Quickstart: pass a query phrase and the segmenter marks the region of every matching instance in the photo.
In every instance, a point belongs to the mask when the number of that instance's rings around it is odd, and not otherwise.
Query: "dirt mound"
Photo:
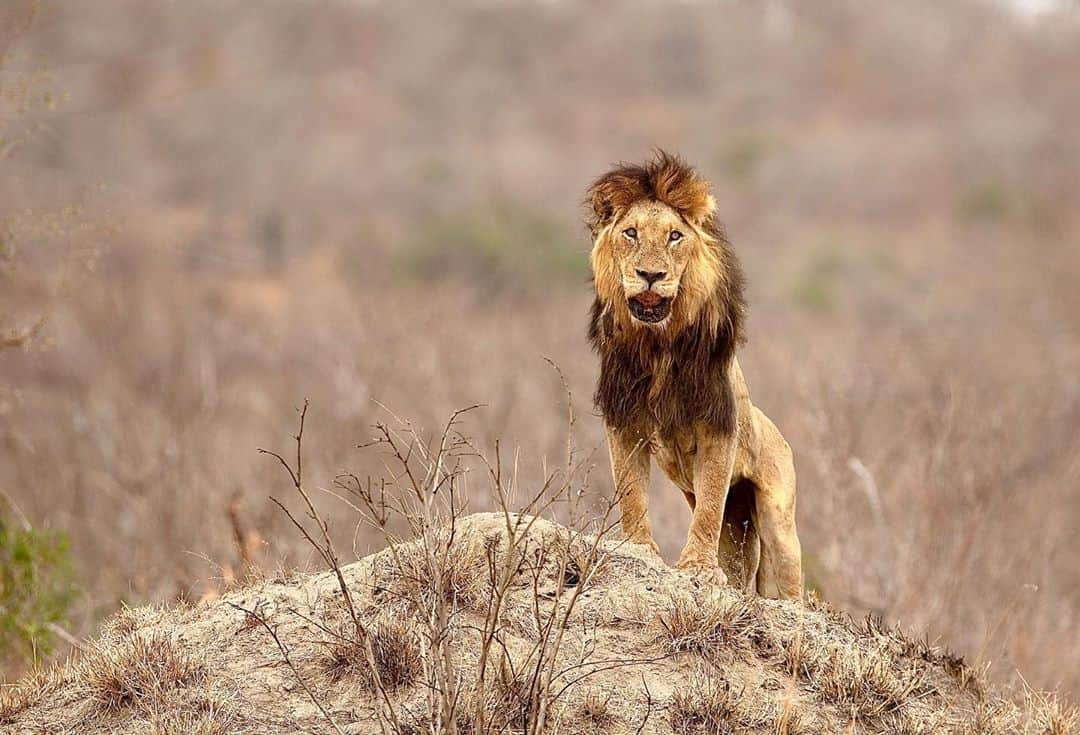
[[[1055,698],[1026,693],[1013,701],[990,693],[979,675],[954,656],[871,621],[859,623],[816,602],[806,605],[750,598],[674,570],[642,548],[578,536],[556,524],[523,516],[478,514],[459,521],[439,560],[420,542],[401,543],[342,569],[352,600],[345,600],[334,572],[263,581],[197,607],[124,609],[108,623],[101,637],[69,664],[31,677],[4,694],[0,731],[22,733],[336,733],[531,732],[536,727],[569,733],[1066,733],[1076,718]],[[430,575],[433,560],[443,572]]]

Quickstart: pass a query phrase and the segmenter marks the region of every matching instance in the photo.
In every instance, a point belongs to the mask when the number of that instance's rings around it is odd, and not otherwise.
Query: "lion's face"
[[[631,205],[625,213],[611,224],[607,237],[611,256],[618,271],[618,275],[629,312],[635,322],[654,327],[663,327],[671,313],[674,302],[679,296],[681,279],[697,248],[701,247],[698,232],[668,205],[656,201],[642,200]]]
[[[713,338],[723,333],[732,345],[738,342],[743,309],[741,271],[716,217],[716,205],[708,182],[680,159],[660,151],[653,160],[642,165],[623,164],[602,175],[589,187],[587,224],[594,239],[591,260],[596,297],[593,324],[598,337],[651,343],[653,336],[670,341],[692,327]]]

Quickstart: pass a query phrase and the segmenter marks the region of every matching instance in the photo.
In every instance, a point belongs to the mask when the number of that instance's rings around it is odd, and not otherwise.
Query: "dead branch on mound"
[[[388,735],[387,719],[395,731],[399,729],[399,724],[385,687],[380,678],[378,666],[370,635],[357,613],[352,595],[342,573],[341,562],[329,531],[329,526],[317,510],[303,484],[303,435],[309,403],[306,399],[300,413],[298,430],[294,437],[296,447],[294,467],[279,453],[259,448],[259,452],[275,458],[289,475],[294,489],[304,502],[309,520],[314,523],[319,532],[317,537],[310,532],[306,525],[296,518],[283,503],[272,496],[271,501],[280,508],[308,542],[319,554],[334,574],[354,628],[357,641],[362,645],[372,681],[385,707],[385,716],[377,713],[384,735]],[[274,629],[257,613],[245,609],[245,613],[257,615],[264,628],[271,634],[283,656],[320,710],[333,724],[333,720],[304,683],[296,669],[289,660],[287,650]]]
[[[590,661],[592,648],[584,643],[573,658],[565,653],[568,630],[580,596],[601,575],[609,551],[603,542],[614,528],[615,497],[589,519],[580,506],[587,490],[592,458],[579,459],[573,436],[575,421],[572,398],[561,371],[551,361],[568,400],[566,464],[546,473],[542,486],[523,495],[519,486],[516,455],[512,467],[505,468],[498,441],[491,459],[459,430],[460,419],[478,405],[454,412],[433,440],[425,440],[412,424],[397,417],[375,425],[375,438],[359,448],[383,452],[386,478],[362,480],[350,472],[336,476],[331,494],[358,514],[357,524],[373,528],[387,540],[386,562],[374,571],[382,578],[372,593],[416,621],[420,632],[417,659],[426,696],[425,730],[441,733],[495,733],[511,725],[539,733],[554,721],[551,708],[572,687],[594,673],[634,662]],[[372,625],[365,622],[341,571],[341,563],[327,527],[303,482],[302,440],[307,403],[301,411],[294,463],[275,452],[259,450],[279,460],[306,511],[306,524],[276,498],[271,498],[335,574],[352,630],[349,636],[336,629],[328,645],[328,669],[342,676],[355,674],[378,692],[383,730],[401,731],[402,725],[389,694],[398,686],[381,669]],[[487,477],[493,502],[506,527],[501,537],[481,538],[458,527],[467,507],[467,471],[477,465]],[[454,637],[462,627],[479,633],[476,669],[459,665],[452,648]],[[556,539],[537,536],[536,520],[548,513],[566,518],[570,528]],[[512,619],[529,631],[530,647],[511,656],[503,632]],[[530,609],[507,610],[510,591],[523,588],[532,590]],[[408,544],[390,530],[403,526],[408,532]],[[364,658],[360,671],[355,659]]]
[[[290,656],[290,650],[281,639],[277,630],[277,626],[271,624],[257,606],[250,609],[228,602],[229,606],[245,614],[245,624],[252,620],[259,625],[269,634],[276,645],[285,663],[290,669],[305,692],[322,715],[339,735],[345,735],[340,727],[301,674]]]

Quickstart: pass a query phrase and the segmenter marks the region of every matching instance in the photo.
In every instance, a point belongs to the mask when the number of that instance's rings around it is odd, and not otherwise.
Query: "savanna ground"
[[[198,599],[219,593],[249,569],[312,564],[311,551],[266,497],[283,489],[281,470],[255,448],[287,446],[299,403],[310,398],[305,475],[326,489],[343,469],[364,477],[384,472],[378,454],[357,450],[388,410],[434,432],[453,410],[480,402],[465,427],[480,446],[520,452],[520,481],[534,486],[565,450],[564,388],[544,357],[560,365],[575,398],[577,444],[596,451],[588,501],[600,508],[611,491],[601,425],[588,402],[597,368],[584,340],[588,244],[579,220],[581,195],[590,178],[618,159],[640,159],[655,145],[681,152],[713,179],[722,216],[750,279],[750,342],[739,354],[756,402],[776,421],[795,450],[800,486],[799,522],[808,579],[825,600],[856,615],[871,611],[961,652],[1000,681],[1080,693],[1080,494],[1080,215],[1075,200],[1080,181],[1080,20],[1074,6],[1031,17],[988,2],[764,4],[508,4],[150,2],[36,3],[17,1],[0,8],[3,123],[0,138],[0,459],[5,523],[66,535],[75,587],[59,629],[79,640],[122,604]],[[680,548],[688,518],[681,496],[657,476],[651,499],[658,539],[669,560]],[[362,556],[382,545],[333,497],[319,496],[340,545]],[[33,653],[14,635],[3,670],[20,672]],[[68,645],[53,631],[54,656]]]

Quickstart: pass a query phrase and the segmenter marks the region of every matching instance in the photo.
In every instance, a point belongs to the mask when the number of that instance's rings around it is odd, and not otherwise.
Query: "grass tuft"
[[[59,690],[66,680],[64,671],[58,665],[34,671],[15,683],[0,685],[0,724],[12,724],[21,713],[41,701],[47,696]]]
[[[611,695],[593,687],[587,691],[582,699],[579,710],[579,716],[582,722],[588,726],[594,732],[604,731],[610,727],[618,720],[611,707]]]
[[[1036,732],[1040,735],[1073,735],[1080,727],[1080,710],[1064,701],[1056,694],[1041,693],[1028,689],[1025,694],[1025,704],[1030,716],[1030,722]]]
[[[166,694],[172,690],[201,682],[206,673],[202,665],[178,646],[167,635],[152,633],[145,635],[134,634],[117,641],[105,639],[95,644],[80,663],[77,670],[78,681],[85,687],[90,698],[101,711],[116,712],[132,706],[159,706]]]
[[[849,707],[864,719],[873,719],[898,709],[913,696],[931,691],[926,685],[925,669],[910,661],[902,660],[886,646],[864,647],[831,644],[826,649],[817,666],[811,670],[811,684],[827,701]]]
[[[386,616],[376,620],[367,627],[379,681],[388,692],[409,686],[416,682],[422,674],[422,660],[419,636],[406,622]],[[328,654],[325,662],[327,672],[333,682],[349,677],[355,677],[366,690],[376,690],[377,683],[367,658],[364,641],[358,639],[351,620],[342,623],[333,641],[328,644]]]
[[[439,595],[444,602],[469,610],[478,610],[487,602],[485,581],[488,577],[488,558],[483,540],[471,534],[460,534],[450,543],[438,542],[436,554],[446,557],[432,559],[422,545],[413,543],[398,544],[382,556],[375,572],[377,580],[375,591],[376,598],[414,610],[425,609],[431,595]]]
[[[658,616],[658,622],[663,629],[670,650],[676,652],[691,652],[713,659],[739,651],[748,650],[754,613],[750,599],[739,595],[722,595],[716,594],[704,596],[682,592],[672,594],[666,608]]]
[[[761,697],[753,696],[743,690],[735,687],[715,670],[700,668],[693,671],[682,687],[676,689],[669,703],[670,726],[674,732],[687,734],[694,733],[723,734],[741,732],[747,729],[767,727],[774,731],[780,715],[775,712],[770,701]]]

